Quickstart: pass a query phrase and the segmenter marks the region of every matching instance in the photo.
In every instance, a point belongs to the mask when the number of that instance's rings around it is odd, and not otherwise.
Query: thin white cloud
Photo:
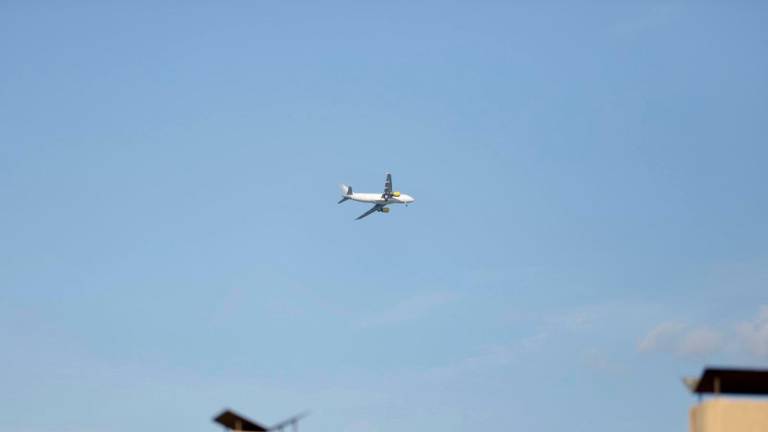
[[[433,368],[425,372],[426,377],[440,381],[456,378],[458,376],[466,374],[471,374],[487,370],[491,368],[504,367],[511,363],[520,355],[521,351],[527,349],[525,346],[514,346],[498,345],[485,348],[482,352],[460,359],[452,363],[442,366]],[[523,340],[520,345],[524,345],[529,341]]]
[[[686,332],[680,342],[679,353],[684,356],[697,357],[704,357],[715,353],[721,351],[724,346],[723,340],[723,336],[720,332],[707,328],[693,328]]]
[[[768,306],[762,306],[756,319],[747,322],[743,322],[737,325],[737,333],[743,348],[751,354],[763,360],[768,360]]]
[[[444,365],[425,370],[425,377],[439,381],[453,379],[463,375],[471,375],[497,369],[502,369],[533,354],[541,351],[551,335],[545,332],[539,332],[520,339],[513,343],[485,346],[477,352]]]
[[[609,355],[603,351],[597,348],[591,348],[584,351],[581,355],[581,360],[583,365],[591,370],[603,373],[616,374],[623,374],[627,372],[627,365],[621,362],[615,360]]]
[[[758,314],[754,319],[730,325],[717,329],[705,326],[696,326],[672,321],[659,324],[640,340],[638,344],[638,350],[642,352],[663,352],[685,357],[705,357],[724,352],[730,353],[762,360],[768,360],[768,306],[762,306]]]
[[[674,347],[677,341],[680,337],[685,328],[685,325],[677,322],[665,322],[658,325],[647,334],[638,344],[638,349],[643,352],[654,351],[667,351]]]
[[[438,308],[458,300],[458,294],[451,292],[434,292],[430,293],[417,295],[403,300],[390,308],[374,314],[368,317],[361,323],[361,327],[371,327],[397,324],[414,320],[420,318],[429,314]]]
[[[679,356],[690,357],[705,357],[718,352],[724,347],[722,333],[706,327],[694,327],[678,322],[663,322],[653,329],[638,343],[638,350],[645,352],[655,351],[671,353]]]

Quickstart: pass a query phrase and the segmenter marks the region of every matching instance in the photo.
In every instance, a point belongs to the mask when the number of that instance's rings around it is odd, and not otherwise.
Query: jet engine
[[[392,196],[395,197],[400,197],[401,193],[398,191],[394,191],[396,192],[392,192]]]
[[[383,207],[381,210],[381,212],[385,213],[389,213],[390,209],[387,207]]]

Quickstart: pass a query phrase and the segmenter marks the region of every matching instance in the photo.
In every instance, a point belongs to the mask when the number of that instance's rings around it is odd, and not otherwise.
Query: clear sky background
[[[306,408],[313,412],[301,429],[310,432],[521,430],[558,431],[684,431],[688,407],[696,401],[680,384],[681,376],[698,375],[705,365],[768,366],[768,9],[765,2],[299,2],[1,2],[0,15],[0,431],[17,432],[217,431],[210,417],[229,406],[269,425]],[[417,203],[355,222],[367,205],[337,202],[339,182],[349,183],[358,191],[381,191],[386,171],[393,172],[395,189],[414,195]]]

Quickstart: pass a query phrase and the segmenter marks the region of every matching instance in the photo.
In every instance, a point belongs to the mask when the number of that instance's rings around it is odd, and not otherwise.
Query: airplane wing
[[[392,181],[391,174],[387,172],[384,191],[382,195],[383,198],[387,198],[391,196],[392,194]]]
[[[377,211],[380,211],[384,206],[380,204],[375,204],[373,207],[355,219],[357,220],[361,219]]]

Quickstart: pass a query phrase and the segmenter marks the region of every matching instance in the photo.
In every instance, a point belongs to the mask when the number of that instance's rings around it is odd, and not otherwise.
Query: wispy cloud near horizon
[[[445,306],[458,300],[460,296],[456,293],[451,291],[439,291],[427,293],[419,294],[403,299],[391,307],[384,309],[369,316],[358,325],[364,328],[391,325],[407,322],[418,319],[427,315],[439,308]]]
[[[751,357],[758,360],[768,360],[768,306],[762,306],[754,319],[724,326],[720,328],[703,325],[695,325],[674,321],[662,322],[649,331],[638,343],[637,349],[642,352],[661,352],[689,358],[702,358],[725,352],[730,352]]]
[[[768,306],[763,305],[760,309],[758,316],[755,320],[739,323],[736,329],[738,335],[745,350],[760,359],[764,360],[768,360]]]

